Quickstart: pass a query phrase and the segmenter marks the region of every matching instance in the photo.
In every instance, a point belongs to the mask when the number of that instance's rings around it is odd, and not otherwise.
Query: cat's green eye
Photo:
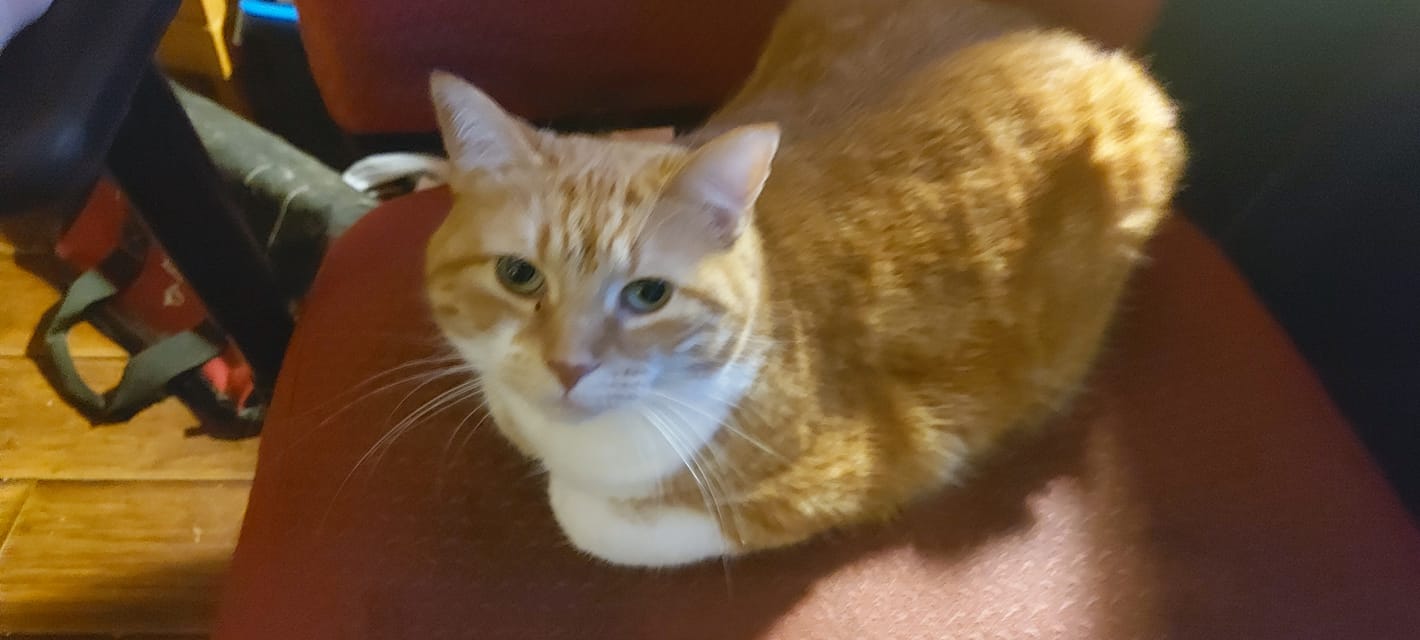
[[[621,302],[623,306],[633,312],[641,314],[650,313],[662,308],[671,299],[672,287],[668,282],[658,279],[640,279],[629,284],[621,291]]]
[[[544,285],[544,278],[542,274],[537,268],[527,261],[513,256],[500,256],[495,263],[495,271],[498,279],[503,286],[513,293],[524,296],[531,296],[540,292]]]

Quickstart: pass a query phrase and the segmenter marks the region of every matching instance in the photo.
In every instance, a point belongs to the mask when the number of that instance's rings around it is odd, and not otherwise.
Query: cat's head
[[[761,297],[758,240],[748,220],[769,172],[779,139],[777,126],[759,125],[733,130],[693,150],[672,144],[559,134],[536,129],[511,115],[473,86],[448,74],[433,74],[432,94],[450,164],[454,207],[428,247],[426,281],[434,317],[450,342],[490,385],[571,422],[665,394],[692,392],[744,358]]]

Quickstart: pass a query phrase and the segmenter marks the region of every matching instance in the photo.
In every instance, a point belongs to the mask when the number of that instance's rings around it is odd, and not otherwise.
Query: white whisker
[[[690,474],[701,494],[707,510],[715,519],[718,524],[723,528],[723,515],[719,501],[712,487],[703,475],[700,467],[695,461],[694,452],[685,451],[684,442],[663,414],[649,407],[644,415],[649,423],[658,431],[666,443],[681,461],[684,467]]]
[[[374,398],[378,395],[402,385],[417,382],[421,383],[415,390],[446,377],[458,375],[473,375],[473,370],[466,366],[455,366],[416,373],[383,385],[346,404],[338,410],[328,415],[296,439],[276,457],[276,463],[280,463],[289,452],[297,450],[298,446],[330,425],[334,420],[363,402]],[[318,409],[339,399],[339,396],[301,414],[308,415]],[[384,373],[392,373],[393,369]],[[396,369],[406,367],[402,365]],[[377,377],[384,374],[376,374]]]
[[[361,456],[342,479],[326,508],[316,528],[323,528],[331,510],[350,481],[362,467],[372,456],[376,456],[372,468],[377,468],[385,453],[399,437],[419,424],[419,420],[432,416],[457,403],[470,397],[481,390],[482,380],[475,379],[444,391],[422,405],[408,416],[391,427],[370,447]]]
[[[427,365],[447,364],[460,362],[462,359],[457,353],[447,352],[403,362],[375,373],[338,394],[323,403],[310,408],[301,415],[321,410],[330,403],[338,402],[353,394],[360,393],[365,386],[374,384],[383,378],[412,368]],[[442,371],[465,368],[459,366],[435,368],[435,371]],[[375,390],[377,392],[388,386]]]
[[[486,403],[480,402],[477,406],[466,414],[452,430],[440,456],[439,471],[436,475],[435,482],[435,490],[436,496],[442,496],[443,479],[448,467],[451,452],[455,450],[454,444],[460,433],[472,417],[476,414],[483,412],[483,416],[469,431],[468,435],[464,437],[458,449],[461,450],[468,442],[488,418],[488,414],[486,410]]]
[[[726,412],[725,420],[718,421],[720,426],[732,434],[742,438],[757,448],[766,453],[787,462],[787,457],[748,433],[739,429],[730,422],[734,420],[734,412],[739,409],[737,405],[707,394],[707,398],[724,405]],[[715,417],[707,412],[686,402],[667,394],[657,392],[655,395],[664,400],[672,402],[680,406],[693,411],[710,421],[715,421]]]
[[[743,529],[743,521],[735,506],[733,496],[726,493],[724,478],[701,462],[695,451],[685,455],[680,455],[686,467],[701,490],[702,496],[711,504],[707,504],[719,530],[723,533],[725,529],[724,511],[728,510],[734,522],[734,538],[737,543],[744,544],[740,533]],[[727,590],[733,591],[729,556],[723,553],[720,558],[726,581]],[[683,447],[685,443],[672,421],[663,433],[672,448],[677,448],[669,441],[674,438],[680,441]],[[719,452],[710,441],[705,444],[717,458],[705,462],[719,463]],[[651,413],[670,418],[651,409]],[[684,416],[674,413],[684,421]],[[674,408],[666,407],[673,412]]]

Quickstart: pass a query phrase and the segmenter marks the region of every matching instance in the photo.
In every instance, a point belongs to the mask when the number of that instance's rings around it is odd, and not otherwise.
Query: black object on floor
[[[216,169],[166,79],[151,65],[135,90],[133,100],[108,153],[108,166],[156,239],[251,365],[254,373],[264,389],[273,385],[294,325],[289,303],[265,254],[242,215],[226,197]]]
[[[342,170],[359,158],[360,153],[329,116],[309,68],[306,53],[300,38],[294,12],[241,12],[234,28],[235,53],[239,58],[236,76],[250,107],[253,121],[333,168]],[[265,2],[256,4],[276,6],[276,3]]]

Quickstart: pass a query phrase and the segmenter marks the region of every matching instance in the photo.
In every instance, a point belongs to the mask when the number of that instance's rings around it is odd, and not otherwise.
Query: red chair
[[[401,197],[369,215],[332,249],[303,310],[268,419],[253,494],[220,617],[216,638],[942,638],[1410,638],[1420,624],[1420,534],[1306,364],[1218,250],[1180,216],[1152,246],[1153,263],[1138,276],[1112,346],[1086,397],[1043,438],[995,459],[973,482],[920,504],[894,526],[845,532],[793,549],[721,564],[657,573],[603,567],[578,555],[563,542],[545,505],[540,478],[468,408],[441,413],[400,438],[379,457],[364,457],[398,417],[454,383],[379,388],[400,378],[390,370],[430,354],[438,340],[419,295],[422,244],[450,206],[446,192]],[[659,1],[505,3],[429,0],[416,7],[379,0],[305,1],[299,4],[312,65],[334,117],[352,132],[428,130],[425,73],[436,65],[466,75],[523,115],[540,118],[603,110],[630,111],[703,106],[724,95],[746,69],[778,3]],[[1136,43],[1150,29],[1155,2],[1042,2],[1057,17],[1113,43]]]

